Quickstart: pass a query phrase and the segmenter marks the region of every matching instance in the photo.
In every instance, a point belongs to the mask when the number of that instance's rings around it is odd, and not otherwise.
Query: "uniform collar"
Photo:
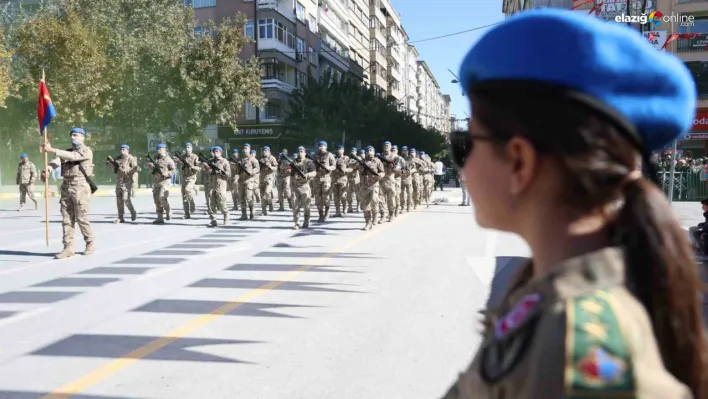
[[[534,279],[514,290],[506,299],[498,310],[503,314],[523,297],[536,293],[549,300],[557,300],[585,295],[593,292],[600,288],[605,288],[623,284],[625,280],[625,269],[624,250],[620,247],[606,247],[599,250],[568,259],[558,264],[554,271],[538,279]],[[528,265],[521,268],[526,269]]]

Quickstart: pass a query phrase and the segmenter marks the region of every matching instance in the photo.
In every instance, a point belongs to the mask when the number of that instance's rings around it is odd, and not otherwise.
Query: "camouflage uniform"
[[[170,221],[171,217],[171,211],[168,199],[169,195],[169,188],[171,184],[171,177],[174,173],[176,168],[175,164],[171,157],[167,155],[162,156],[158,155],[152,173],[154,183],[153,188],[153,198],[156,208],[157,219],[152,223],[157,224],[163,224],[165,219]]]
[[[379,181],[380,191],[384,199],[387,211],[388,211],[387,222],[391,221],[395,215],[396,205],[396,193],[397,195],[395,177],[400,169],[397,161],[397,157],[394,153],[384,151],[384,153],[379,157],[387,162],[382,162],[385,169],[385,176]]]
[[[253,157],[249,156],[243,161],[239,179],[239,190],[242,216],[241,216],[240,220],[254,219],[254,194],[257,188],[258,184],[259,162]],[[251,213],[247,216],[247,211]]]
[[[394,174],[395,182],[395,192],[394,199],[395,205],[394,216],[398,216],[402,211],[402,204],[401,200],[402,192],[402,178],[401,174],[403,169],[404,159],[396,153],[395,158],[397,172]]]
[[[434,172],[435,166],[434,164],[427,155],[424,161],[423,159],[426,171],[424,175],[424,198],[425,202],[429,202],[433,192],[434,188]]]
[[[275,175],[275,172],[278,168],[278,163],[276,158],[273,155],[269,154],[267,156],[263,156],[260,161],[260,182],[259,186],[261,197],[262,214],[266,216],[268,211],[273,211],[273,187]]]
[[[227,226],[229,219],[229,212],[227,204],[226,194],[231,173],[230,170],[229,160],[222,157],[213,157],[210,164],[207,179],[209,179],[209,196],[212,207],[208,208],[210,220],[209,227],[215,227],[217,224],[216,217],[216,210],[220,211],[223,216],[223,224]]]
[[[124,154],[115,159],[114,164],[114,170],[116,174],[116,197],[118,216],[118,222],[124,222],[124,210],[127,207],[131,215],[131,220],[135,221],[137,217],[136,212],[132,203],[132,199],[135,180],[135,176],[138,167],[137,158],[130,154]]]
[[[26,202],[26,197],[29,197],[31,201],[33,201],[35,205],[35,209],[37,209],[38,204],[34,194],[33,187],[38,175],[36,167],[32,162],[28,161],[26,162],[22,162],[18,165],[16,182],[19,186],[20,198],[20,208],[21,210]]]
[[[342,213],[346,213],[347,198],[349,181],[348,174],[352,172],[352,170],[349,166],[350,162],[349,157],[345,155],[337,155],[335,159],[335,169],[332,173],[333,185],[333,197],[335,208],[335,217],[341,217]]]
[[[413,175],[411,170],[415,168],[412,157],[402,157],[401,191],[400,196],[401,211],[405,210],[410,211],[411,206],[411,202],[413,202],[413,193],[414,191],[412,186],[413,182]]]
[[[347,174],[348,183],[346,201],[347,199],[347,212],[350,213],[359,207],[360,202],[359,181],[360,183],[358,168],[359,163],[353,158],[348,158],[348,167],[350,171]],[[354,199],[355,197],[357,201],[357,208],[353,207]],[[351,154],[353,157],[357,156],[356,153]]]
[[[231,175],[229,183],[233,204],[233,210],[236,211],[238,210],[238,205],[240,200],[239,191],[239,186],[240,168],[239,166],[241,162],[239,157],[235,152],[229,160],[230,165]]]
[[[423,187],[423,171],[424,167],[421,160],[415,156],[411,156],[410,169],[412,177],[413,209],[415,209],[420,206],[421,202]]]
[[[287,200],[289,207],[293,209],[291,186],[291,176],[292,168],[288,161],[283,160],[279,163],[276,180],[276,185],[278,193],[279,201],[279,211],[284,211],[284,201]]]
[[[315,164],[317,171],[317,175],[314,179],[314,191],[315,203],[317,207],[319,216],[318,222],[324,222],[329,216],[331,184],[331,173],[336,167],[336,162],[334,157],[329,151],[320,152],[318,151],[313,157],[318,164]]]
[[[368,156],[364,159],[364,163],[377,175],[372,175],[371,171],[360,165],[360,178],[361,190],[362,210],[364,211],[365,223],[364,230],[371,229],[375,221],[378,210],[378,206],[379,186],[378,181],[385,176],[385,171],[383,163],[377,158]]]
[[[304,179],[294,168],[291,168],[291,176],[290,174],[293,203],[293,215],[294,229],[301,228],[298,221],[301,208],[304,214],[302,228],[308,228],[310,219],[311,191],[309,181],[315,177],[317,173],[314,162],[306,158],[296,157],[294,161],[297,167],[305,175]]]
[[[181,182],[181,191],[184,214],[185,219],[189,219],[194,212],[196,207],[195,200],[198,190],[196,184],[197,174],[201,168],[199,162],[199,158],[196,154],[193,153],[189,154],[185,154],[184,159],[186,163],[182,165]]]
[[[62,216],[63,242],[63,250],[56,258],[65,258],[74,254],[73,244],[74,240],[74,225],[78,225],[86,243],[86,250],[84,254],[94,253],[94,238],[88,217],[90,211],[91,189],[81,168],[89,178],[93,175],[93,152],[86,144],[82,146],[65,150],[56,150],[56,159],[50,162],[50,167],[55,168],[60,166],[63,179],[61,187],[60,202],[60,208]]]

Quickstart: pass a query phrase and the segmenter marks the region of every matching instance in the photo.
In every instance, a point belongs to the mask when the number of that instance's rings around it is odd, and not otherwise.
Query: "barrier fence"
[[[684,171],[680,172],[676,171],[674,175],[674,180],[673,201],[699,201],[708,198],[708,180],[702,180],[703,172],[698,172]],[[669,191],[671,171],[662,171],[657,174],[659,174],[659,181],[664,192],[669,196]]]

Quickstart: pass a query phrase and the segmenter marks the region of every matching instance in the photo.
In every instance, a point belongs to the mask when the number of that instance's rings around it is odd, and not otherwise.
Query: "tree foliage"
[[[246,100],[262,105],[259,66],[255,59],[246,64],[238,59],[249,39],[244,34],[245,17],[241,15],[216,25],[210,22],[202,29],[210,34],[195,35],[196,21],[191,7],[185,7],[182,0],[55,0],[30,9],[19,5],[19,0],[14,0],[0,19],[0,26],[6,27],[8,48],[16,54],[12,59],[12,82],[17,85],[18,101],[8,101],[8,114],[15,118],[33,117],[31,112],[23,112],[25,108],[35,109],[37,83],[43,70],[57,111],[57,124],[107,126],[120,133],[123,141],[143,140],[147,132],[177,131],[182,138],[199,142],[203,137],[203,127],[214,123],[235,125],[235,119]],[[20,133],[12,129],[25,123],[0,117],[0,135],[10,135],[10,142]]]
[[[4,35],[2,27],[0,25],[0,108],[6,108],[6,100],[10,95],[12,89],[11,84],[12,83],[11,76],[11,67],[12,53],[6,48]]]
[[[374,93],[373,89],[365,87],[356,79],[344,76],[337,80],[330,72],[324,72],[320,79],[310,79],[307,85],[295,91],[291,101],[288,122],[302,130],[313,141],[323,139],[333,143],[341,141],[342,131],[346,132],[346,144],[351,147],[356,140],[361,140],[363,145],[373,145],[379,150],[385,140],[401,146],[406,145],[436,155],[446,148],[444,136],[438,131],[426,129],[414,120],[412,116],[398,110],[398,103],[391,97],[384,99]]]

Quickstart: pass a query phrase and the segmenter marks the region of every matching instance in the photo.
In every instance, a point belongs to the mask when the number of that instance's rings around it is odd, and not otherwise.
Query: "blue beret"
[[[465,91],[471,92],[483,82],[511,80],[544,83],[574,91],[572,98],[604,112],[633,135],[646,152],[660,148],[685,132],[691,127],[695,113],[696,89],[690,73],[680,60],[674,56],[656,49],[636,30],[622,24],[610,23],[571,11],[548,8],[524,12],[508,19],[492,29],[477,42],[464,59],[460,71],[460,80]]]
[[[159,143],[156,147],[156,149],[167,148],[166,144],[162,143]]]
[[[393,145],[392,148],[392,149],[396,149],[397,150],[398,149],[397,145]]]
[[[344,149],[344,146],[343,145],[339,145],[338,144],[337,149]]]
[[[245,143],[244,146],[245,147],[246,147],[250,148],[250,144],[249,143]]]
[[[299,146],[297,149],[297,151],[306,151],[306,150],[303,146]]]
[[[29,156],[25,153],[21,153],[23,154],[20,154],[20,159],[23,159],[28,157]]]
[[[362,153],[365,153],[365,149],[362,149],[358,152]]]
[[[128,149],[129,151],[130,147],[130,146],[126,144],[123,144],[119,147],[122,149]]]
[[[264,145],[263,150],[270,150],[270,147],[269,146],[265,146]]]
[[[185,145],[185,147],[192,147],[192,143],[190,142],[186,142]]]
[[[403,146],[402,145],[401,150],[408,150],[408,147],[407,146]]]
[[[427,154],[423,151],[418,152],[422,155],[423,155]]]
[[[211,149],[214,151],[218,151],[223,153],[223,148],[219,146],[215,146]]]
[[[389,144],[387,145],[391,145],[391,142],[390,141],[386,141],[382,144],[386,145]]]
[[[413,149],[410,149],[410,152],[417,152],[415,148],[411,148]]]
[[[71,128],[70,134],[78,133],[83,135],[85,136],[86,134],[84,130],[85,129],[79,128],[73,128],[72,130]]]
[[[256,150],[252,150],[251,149],[250,154],[256,154],[257,153]]]
[[[374,147],[370,145],[366,147],[367,152],[369,149],[374,149]]]
[[[317,144],[318,148],[320,146],[327,146],[327,142],[323,141],[321,141]]]
[[[239,149],[238,148],[234,148],[233,150],[232,148],[232,153],[238,153],[239,151]]]
[[[352,151],[357,151],[357,148],[356,147],[352,147],[351,150]]]

